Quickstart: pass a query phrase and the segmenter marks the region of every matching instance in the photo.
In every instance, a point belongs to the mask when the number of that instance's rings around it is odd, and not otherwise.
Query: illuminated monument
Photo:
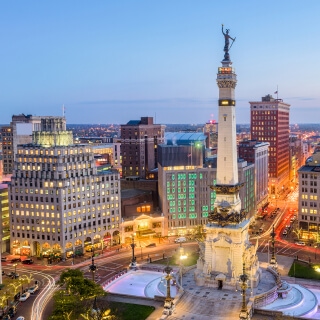
[[[222,66],[218,68],[217,83],[219,90],[219,125],[216,184],[210,187],[216,192],[215,210],[209,214],[209,222],[206,226],[206,238],[204,242],[200,243],[201,255],[198,261],[197,268],[195,274],[198,285],[204,285],[213,287],[231,289],[237,285],[244,269],[249,278],[252,286],[256,288],[260,279],[260,273],[259,264],[256,253],[256,247],[249,242],[248,230],[250,220],[246,218],[246,213],[241,207],[241,201],[239,195],[239,191],[244,183],[239,183],[238,176],[237,148],[236,143],[235,89],[237,81],[235,70],[231,67],[232,63],[230,60],[229,51],[230,47],[229,40],[236,40],[229,36],[229,30],[224,31],[222,25],[222,32],[225,38],[225,45],[224,49],[225,53]]]

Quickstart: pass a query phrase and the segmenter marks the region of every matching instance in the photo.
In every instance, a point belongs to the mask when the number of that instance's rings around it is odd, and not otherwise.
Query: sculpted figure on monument
[[[226,29],[225,33],[223,28],[224,26],[222,23],[222,32],[225,38],[225,43],[224,50],[225,54],[224,56],[225,60],[229,60],[230,59],[229,55],[229,51],[232,45],[236,38],[232,38],[229,34],[230,29]],[[233,41],[230,46],[230,43],[229,39],[231,39]]]

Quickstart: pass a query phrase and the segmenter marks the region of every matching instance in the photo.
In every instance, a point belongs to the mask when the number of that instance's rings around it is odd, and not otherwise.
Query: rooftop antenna
[[[277,94],[277,101],[278,99],[278,84],[277,86],[277,90],[273,93],[276,94]]]
[[[65,107],[63,103],[62,108],[62,116],[65,117]]]

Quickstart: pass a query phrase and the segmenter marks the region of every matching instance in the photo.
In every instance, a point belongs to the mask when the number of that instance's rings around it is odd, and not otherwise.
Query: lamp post
[[[165,266],[164,271],[166,274],[165,279],[167,283],[167,292],[164,307],[170,315],[172,313],[173,301],[172,297],[171,296],[170,286],[170,282],[173,277],[171,275],[172,270],[173,270],[169,265],[169,260],[168,263],[166,267]]]
[[[270,235],[272,239],[271,238],[272,248],[272,255],[270,261],[269,261],[268,261],[270,265],[276,268],[277,267],[277,263],[275,255],[275,236],[276,234],[274,228],[274,224],[273,227],[272,231]],[[269,248],[269,241],[268,243],[268,250]],[[269,260],[269,256],[268,259]]]
[[[129,266],[131,268],[135,268],[136,266],[136,259],[134,251],[134,249],[136,245],[134,241],[135,234],[134,232],[131,236],[132,239],[130,240],[132,241],[130,247],[131,245],[132,251],[132,258],[131,262]]]
[[[182,247],[182,243],[180,243],[180,250],[179,248],[180,254],[179,258],[180,260],[180,284],[182,289],[183,285],[182,280],[183,277],[182,273],[183,269],[183,260],[187,258],[187,257],[184,253],[184,248]]]
[[[97,267],[94,263],[94,249],[92,246],[92,259],[91,257],[92,262],[90,266],[89,267],[90,272],[91,270],[92,276],[92,281],[95,282],[95,273],[97,269]]]
[[[241,285],[240,283],[241,288],[242,300],[242,307],[239,315],[239,319],[242,320],[248,320],[250,319],[249,314],[247,309],[246,298],[246,290],[248,286],[247,284],[248,278],[247,274],[245,272],[245,262],[243,262],[243,272],[241,276],[240,274],[240,279]]]
[[[17,263],[15,263],[14,265],[13,263],[14,268],[14,272],[16,276],[16,271]]]

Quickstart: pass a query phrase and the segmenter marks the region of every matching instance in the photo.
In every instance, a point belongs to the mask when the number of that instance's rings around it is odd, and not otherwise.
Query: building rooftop
[[[138,189],[123,189],[125,190],[121,190],[121,198],[123,199],[127,199],[135,197],[141,195],[145,194],[149,194],[151,192],[149,191]]]
[[[192,142],[196,142],[197,141],[202,142],[206,140],[207,138],[206,134],[195,132],[166,132],[165,134],[165,138],[166,144],[171,145],[191,145]]]

